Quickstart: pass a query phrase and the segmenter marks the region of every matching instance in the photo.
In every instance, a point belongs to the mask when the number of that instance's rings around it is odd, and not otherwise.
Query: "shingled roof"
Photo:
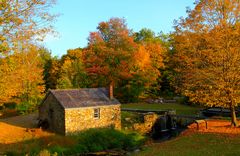
[[[114,99],[109,99],[108,94],[108,90],[105,88],[84,88],[82,89],[77,89],[57,90],[50,90],[49,93],[52,93],[54,96],[64,108],[69,108],[88,107],[94,106],[113,105],[120,104],[120,103],[117,99],[113,98]]]

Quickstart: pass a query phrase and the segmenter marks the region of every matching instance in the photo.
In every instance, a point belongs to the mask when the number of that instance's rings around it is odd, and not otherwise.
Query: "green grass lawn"
[[[186,135],[181,135],[171,140],[159,143],[155,143],[147,146],[143,148],[143,150],[137,153],[133,153],[132,155],[137,156],[195,156],[199,156],[210,155],[208,156],[231,155],[240,155],[240,135],[229,135],[221,134],[205,133],[201,133],[195,132],[197,133],[193,133]],[[204,109],[199,106],[192,106],[179,104],[175,103],[167,104],[155,104],[137,103],[132,104],[122,104],[122,108],[128,108],[148,110],[166,110],[171,109],[176,110],[176,114],[187,115],[195,115],[199,113],[199,110]],[[132,117],[137,119],[134,114],[132,114],[129,112],[122,112],[122,118],[126,117],[130,118]]]
[[[124,108],[129,108],[140,109],[149,110],[147,109],[154,110],[167,110],[169,109],[176,110],[177,115],[178,114],[187,115],[197,115],[202,108],[203,107],[197,106],[192,106],[180,104],[175,103],[161,104],[155,104],[139,103],[133,103],[131,104],[122,104],[121,107]]]
[[[229,135],[219,134],[199,133],[195,133],[188,135],[184,136],[180,136],[174,139],[164,142],[160,143],[156,143],[148,147],[147,147],[142,151],[132,155],[137,156],[190,156],[202,156],[206,155],[211,156],[228,156],[226,155],[233,156],[238,156],[240,152],[240,135]]]

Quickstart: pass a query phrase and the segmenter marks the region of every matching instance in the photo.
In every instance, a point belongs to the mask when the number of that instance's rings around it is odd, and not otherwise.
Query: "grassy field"
[[[161,104],[155,104],[139,103],[134,103],[132,104],[122,104],[121,107],[124,108],[130,108],[139,109],[143,109],[148,110],[146,109],[155,110],[166,110],[171,109],[176,110],[177,115],[178,114],[187,115],[197,115],[202,108],[199,106],[192,106],[179,104],[175,103]]]
[[[78,153],[83,151],[87,152],[94,151],[99,151],[114,148],[126,149],[131,146],[135,146],[134,139],[129,140],[129,136],[125,137],[125,135],[112,133],[113,135],[118,137],[110,137],[110,132],[104,133],[108,135],[97,134],[104,138],[98,139],[105,146],[101,146],[97,144],[96,136],[91,136],[87,135],[75,137],[68,137],[60,136],[39,130],[34,128],[36,124],[37,118],[36,114],[31,115],[12,117],[13,118],[0,119],[0,129],[2,133],[0,135],[0,154],[8,154],[16,155],[29,153],[30,155],[38,153],[41,149],[46,149],[53,153],[55,152],[69,154]],[[190,133],[185,133],[171,140],[159,143],[154,143],[142,148],[144,149],[137,153],[132,154],[136,156],[172,156],[176,155],[181,156],[216,155],[239,155],[240,151],[240,134],[231,135],[208,133],[200,133],[195,131]],[[198,106],[190,106],[173,103],[169,104],[156,104],[136,103],[134,104],[122,104],[122,108],[148,109],[155,110],[166,110],[171,109],[176,110],[177,114],[194,115],[198,113],[202,108]],[[122,118],[124,119],[129,117],[134,118],[134,122],[138,122],[138,116],[129,112],[122,112]],[[110,139],[108,138],[120,138],[120,141],[116,140]],[[27,131],[27,128],[34,129],[34,131]],[[106,138],[108,140],[101,141]],[[113,147],[112,145],[117,145]],[[122,144],[123,142],[127,143]]]
[[[239,155],[240,151],[240,135],[231,135],[207,133],[191,133],[193,134],[183,135],[178,137],[174,139],[164,142],[160,143],[156,143],[148,147],[147,147],[142,151],[132,155],[137,156],[176,156],[174,155],[181,156],[200,156],[204,155],[215,156],[220,156],[218,155],[224,156],[228,155],[235,156]]]
[[[2,119],[0,119],[0,155],[26,155],[24,154],[33,155],[37,155],[41,150],[45,149],[52,153],[56,152],[60,155],[71,155],[79,153],[85,153],[101,151],[110,150],[128,150],[134,148],[139,145],[143,143],[144,137],[135,133],[128,133],[117,131],[110,129],[92,129],[78,134],[73,136],[62,136],[52,133],[36,128],[37,122],[37,114],[29,114],[31,115],[18,116]]]
[[[143,148],[143,150],[132,155],[137,156],[176,156],[174,155],[181,156],[193,156],[191,155],[197,156],[208,155],[213,156],[224,155],[222,156],[228,155],[230,156],[239,155],[240,151],[240,134],[228,134],[219,133],[221,134],[209,133],[201,133],[194,131],[196,132],[186,133],[171,140],[159,143],[154,143]],[[176,114],[189,115],[195,115],[199,113],[199,110],[204,109],[199,106],[193,106],[183,105],[175,103],[169,104],[153,104],[140,103],[136,104],[122,104],[122,108],[146,109],[157,110],[164,110],[171,109],[176,110]],[[123,113],[123,117],[127,115]],[[127,117],[132,116],[128,115]]]

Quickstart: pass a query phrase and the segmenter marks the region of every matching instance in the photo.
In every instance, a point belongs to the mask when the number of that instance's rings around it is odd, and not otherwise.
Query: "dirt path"
[[[8,144],[20,142],[25,141],[30,139],[42,137],[51,135],[53,134],[40,130],[42,129],[37,128],[37,114],[29,114],[31,115],[22,116],[18,116],[4,119],[0,119],[0,144]]]

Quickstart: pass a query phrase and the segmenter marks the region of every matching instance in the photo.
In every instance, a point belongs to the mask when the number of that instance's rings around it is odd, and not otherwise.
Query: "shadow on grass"
[[[37,128],[37,124],[38,122],[37,117],[38,119],[38,114],[36,113],[32,114],[19,116],[17,116],[6,118],[0,119],[0,123],[1,122],[11,125],[24,128]]]

